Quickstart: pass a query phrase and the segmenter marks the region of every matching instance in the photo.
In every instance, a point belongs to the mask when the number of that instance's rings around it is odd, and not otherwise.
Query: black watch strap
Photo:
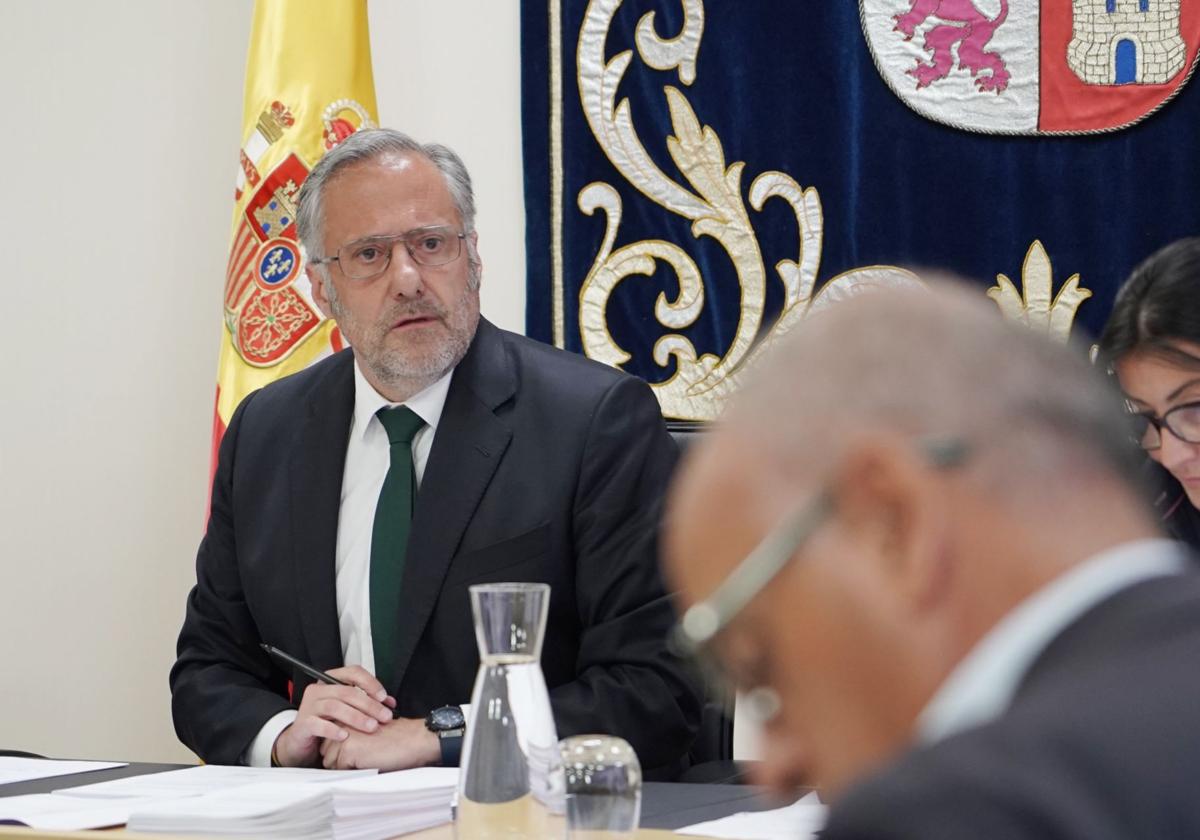
[[[441,767],[456,767],[460,764],[463,736],[462,732],[455,733],[440,733],[439,737],[441,753]]]
[[[447,767],[459,767],[465,724],[465,719],[460,706],[443,706],[431,711],[427,716],[425,722],[427,728],[438,736],[441,755],[441,765]]]

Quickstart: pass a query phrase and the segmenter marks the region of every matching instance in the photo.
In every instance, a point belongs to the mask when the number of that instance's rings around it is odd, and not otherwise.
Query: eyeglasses
[[[673,651],[698,663],[710,678],[728,682],[711,651],[711,643],[783,570],[807,540],[828,520],[834,509],[834,501],[830,491],[826,488],[807,504],[801,507],[770,532],[734,569],[709,597],[691,606],[677,623],[671,634],[670,644]],[[920,441],[919,446],[926,461],[935,468],[948,469],[960,465],[970,452],[966,442],[952,438],[928,438]],[[748,695],[752,713],[761,720],[769,719],[778,709],[780,703],[772,690],[754,685]]]
[[[1133,426],[1132,433],[1134,438],[1145,451],[1156,451],[1162,447],[1162,427],[1167,428],[1179,440],[1192,444],[1200,443],[1200,401],[1176,406],[1167,411],[1160,420],[1149,413],[1138,412],[1131,407],[1130,419]]]
[[[457,259],[461,253],[461,244],[467,235],[446,227],[423,227],[399,235],[368,237],[341,246],[335,256],[309,261],[313,266],[337,261],[343,274],[350,279],[363,280],[373,279],[386,271],[390,265],[395,246],[402,243],[413,260],[420,265],[433,267],[447,264]]]

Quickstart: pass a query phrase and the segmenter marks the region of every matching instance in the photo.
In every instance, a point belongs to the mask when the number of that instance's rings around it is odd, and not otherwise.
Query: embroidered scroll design
[[[621,196],[611,184],[592,181],[577,194],[578,207],[586,216],[604,212],[606,233],[579,293],[579,325],[585,355],[617,367],[629,361],[632,355],[619,345],[607,327],[607,307],[616,287],[634,275],[652,276],[660,263],[669,266],[678,280],[678,293],[672,298],[660,293],[653,308],[656,321],[668,331],[653,346],[653,361],[662,368],[676,367],[668,380],[651,385],[667,418],[710,421],[762,353],[815,312],[832,303],[880,287],[923,287],[916,275],[895,266],[875,265],[846,271],[817,286],[825,232],[821,199],[816,187],[803,187],[786,172],[766,171],[753,178],[748,193],[750,209],[759,213],[771,198],[785,201],[795,214],[800,248],[796,260],[782,259],[773,268],[785,294],[781,315],[762,334],[768,275],[753,222],[741,192],[745,161],[728,164],[721,140],[711,127],[702,125],[684,92],[669,84],[663,90],[674,134],[665,137],[666,150],[687,184],[672,179],[651,159],[634,126],[628,99],[615,96],[635,53],[631,48],[606,59],[605,46],[615,16],[624,0],[589,0],[577,46],[577,79],[583,110],[592,134],[620,175],[645,198],[690,221],[694,238],[709,237],[719,243],[736,271],[740,292],[738,325],[729,346],[720,354],[698,353],[690,340],[678,332],[695,324],[706,306],[705,281],[697,264],[680,243],[650,238],[615,247],[624,211]],[[1053,272],[1042,242],[1035,241],[1025,256],[1021,291],[1002,273],[988,293],[1004,315],[1065,342],[1080,304],[1091,295],[1073,274],[1052,301]],[[681,33],[665,39],[656,30],[654,12],[643,15],[636,28],[636,52],[649,67],[676,72],[683,87],[695,81],[697,56],[704,29],[703,0],[680,0],[685,18]]]
[[[577,46],[577,78],[584,113],[593,135],[621,176],[649,200],[692,222],[693,237],[709,236],[721,245],[734,267],[740,287],[739,319],[731,344],[721,355],[697,353],[692,341],[675,331],[658,338],[652,351],[655,363],[666,369],[674,359],[676,372],[669,380],[651,385],[667,417],[711,421],[758,356],[820,306],[875,286],[921,285],[911,273],[888,265],[855,269],[832,278],[815,294],[824,235],[821,202],[815,187],[803,188],[787,173],[770,171],[758,175],[750,185],[750,207],[760,212],[768,199],[777,198],[791,205],[797,220],[801,250],[796,260],[782,260],[774,267],[786,295],[781,315],[760,340],[768,278],[757,236],[740,190],[746,162],[727,163],[721,140],[710,126],[702,126],[686,96],[675,86],[663,87],[674,134],[665,138],[668,153],[688,183],[680,184],[664,173],[650,157],[633,124],[628,99],[616,100],[616,92],[635,54],[630,48],[606,60],[605,43],[622,0],[592,0],[588,6]],[[579,321],[584,351],[589,357],[618,366],[630,360],[630,354],[616,343],[606,324],[607,305],[616,287],[632,275],[651,275],[661,261],[675,272],[680,290],[673,300],[661,294],[655,304],[655,318],[667,330],[683,330],[696,322],[706,305],[705,282],[694,260],[679,244],[651,238],[614,248],[623,212],[621,197],[609,183],[593,182],[580,191],[577,204],[584,214],[605,213],[605,236],[579,293]],[[705,24],[702,0],[681,0],[685,22],[679,35],[666,39],[657,34],[653,11],[640,18],[635,37],[638,55],[650,66],[663,71],[676,70],[684,87],[695,81],[697,56]]]

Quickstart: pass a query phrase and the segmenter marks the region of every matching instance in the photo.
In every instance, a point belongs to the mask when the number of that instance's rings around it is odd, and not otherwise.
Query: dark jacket
[[[627,738],[653,776],[676,772],[699,725],[700,691],[663,642],[674,616],[655,561],[661,501],[677,455],[649,387],[629,375],[481,323],[474,341],[453,377],[417,498],[404,575],[395,684],[388,686],[404,717],[422,717],[434,707],[469,700],[478,662],[467,586],[481,582],[530,581],[550,583],[552,591],[542,662],[560,737],[596,730]],[[247,396],[234,414],[221,446],[208,529],[198,552],[196,587],[192,590],[170,678],[175,726],[180,739],[208,762],[235,764],[267,719],[290,706],[286,683],[293,681],[297,700],[310,679],[281,669],[257,648],[263,640],[326,670],[343,664],[335,602],[335,549],[344,462],[354,400],[353,355],[347,350]]]
[[[1011,840],[1022,837],[1049,840],[1191,840],[1200,836],[1200,799],[1195,792],[1200,766],[1200,573],[1147,580],[1116,594],[1086,613],[1048,646],[1025,677],[1009,710],[996,721],[911,753],[852,790],[832,809],[823,840]]]

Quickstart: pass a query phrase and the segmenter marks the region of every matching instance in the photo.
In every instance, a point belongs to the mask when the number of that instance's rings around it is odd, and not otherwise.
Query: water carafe
[[[480,659],[463,746],[454,829],[458,840],[489,840],[493,838],[565,838],[565,782],[558,742],[540,659],[551,590],[546,584],[508,583],[470,586],[470,594]]]

